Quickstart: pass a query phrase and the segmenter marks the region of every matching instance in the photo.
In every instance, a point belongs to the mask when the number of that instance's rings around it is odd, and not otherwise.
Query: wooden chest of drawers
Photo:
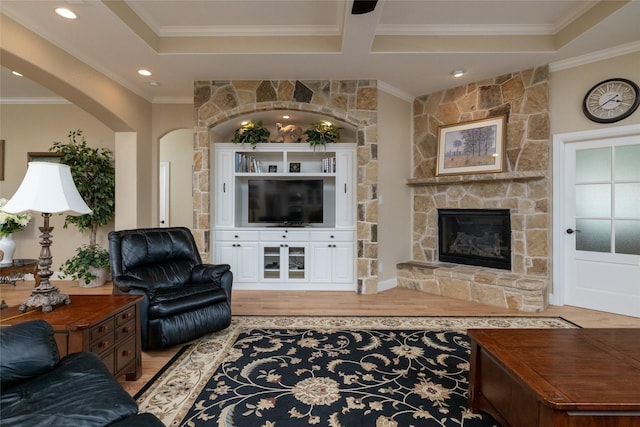
[[[56,306],[52,312],[47,313],[37,310],[21,313],[14,306],[3,310],[1,314],[0,325],[5,326],[35,319],[42,319],[53,325],[56,340],[61,357],[73,352],[90,351],[98,354],[109,370],[116,376],[125,375],[127,380],[137,380],[141,375],[141,356],[139,303],[143,296],[117,295],[70,295],[71,305]]]

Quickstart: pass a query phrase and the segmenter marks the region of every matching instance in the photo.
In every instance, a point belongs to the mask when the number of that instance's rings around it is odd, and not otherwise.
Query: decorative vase
[[[0,261],[0,265],[9,265],[13,264],[13,254],[16,250],[16,242],[13,241],[13,235],[9,234],[8,236],[3,236],[0,239],[0,251],[2,251],[2,260]]]
[[[16,248],[16,244],[13,239],[11,234],[0,238],[0,250],[2,253],[2,260],[0,261],[0,265],[13,265],[13,256]]]

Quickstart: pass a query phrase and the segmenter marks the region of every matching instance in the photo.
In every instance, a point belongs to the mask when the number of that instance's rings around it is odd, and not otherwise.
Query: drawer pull
[[[124,320],[127,320],[131,318],[132,317],[132,313],[127,313],[123,314],[121,318]]]
[[[106,348],[110,346],[109,341],[103,341],[98,344],[99,349],[100,348]]]
[[[124,333],[130,333],[131,331],[131,327],[130,327],[126,326],[128,327],[123,327],[121,331]]]
[[[131,355],[131,352],[127,350],[123,350],[125,351],[122,351],[122,355],[123,357],[127,357]]]
[[[108,330],[107,326],[105,325],[103,325],[99,327],[98,330],[100,333],[105,332]]]

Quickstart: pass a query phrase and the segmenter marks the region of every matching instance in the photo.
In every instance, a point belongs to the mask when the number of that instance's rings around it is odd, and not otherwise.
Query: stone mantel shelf
[[[477,174],[459,175],[443,176],[424,178],[410,178],[405,183],[410,186],[428,186],[454,184],[475,183],[502,181],[529,181],[542,179],[548,176],[547,170],[536,170],[530,171],[511,172],[487,174]]]

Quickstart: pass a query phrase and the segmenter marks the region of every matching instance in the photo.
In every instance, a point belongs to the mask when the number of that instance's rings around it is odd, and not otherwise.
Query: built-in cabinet
[[[215,262],[231,264],[234,277],[234,287],[242,289],[285,289],[356,290],[355,214],[356,210],[356,174],[355,143],[338,143],[315,151],[306,144],[260,144],[255,150],[234,144],[216,143],[213,149],[215,170],[213,183],[215,226],[212,249]],[[259,223],[254,211],[257,202],[248,200],[253,196],[249,187],[254,187],[262,181],[293,181],[322,181],[321,195],[303,195],[305,205],[312,203],[322,208],[321,219],[307,223]],[[280,200],[277,194],[269,197]],[[271,202],[260,199],[262,204]]]

